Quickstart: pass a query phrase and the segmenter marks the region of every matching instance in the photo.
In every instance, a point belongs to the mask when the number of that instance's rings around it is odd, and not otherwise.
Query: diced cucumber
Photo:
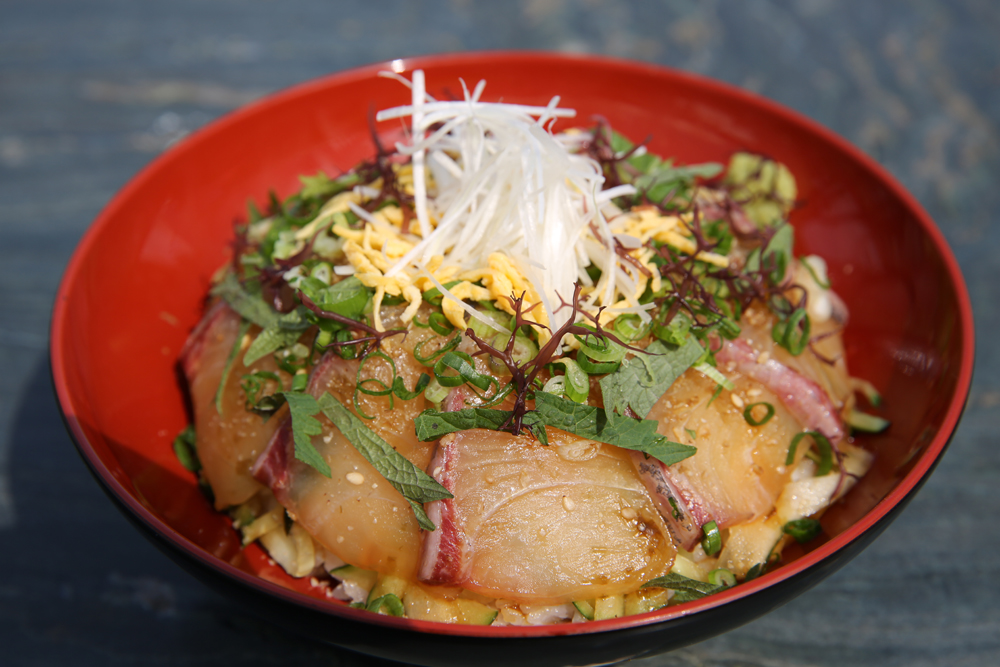
[[[494,620],[498,614],[498,610],[476,601],[468,599],[459,599],[455,601],[458,612],[459,622],[464,624],[481,625],[490,625]]]
[[[626,595],[624,601],[624,615],[629,616],[654,611],[668,605],[670,595],[668,589],[656,588],[647,588],[632,592]]]
[[[342,581],[348,581],[356,585],[365,590],[370,591],[375,585],[379,576],[377,572],[362,569],[348,564],[330,571],[331,576]]]
[[[592,601],[586,601],[580,600],[572,603],[582,616],[588,620],[594,620],[594,615],[595,609]]]
[[[433,595],[417,584],[408,587],[403,600],[406,617],[413,619],[454,623],[459,621],[459,613],[456,603]]]
[[[888,428],[890,422],[883,418],[856,410],[852,409],[848,414],[845,420],[850,427],[856,431],[871,433],[879,433]]]
[[[602,620],[618,618],[625,614],[624,603],[624,595],[613,595],[596,599],[594,610],[594,620]]]
[[[402,600],[408,587],[408,583],[403,579],[394,575],[381,575],[375,584],[371,589],[368,599],[369,603],[377,598],[387,594],[392,594]]]

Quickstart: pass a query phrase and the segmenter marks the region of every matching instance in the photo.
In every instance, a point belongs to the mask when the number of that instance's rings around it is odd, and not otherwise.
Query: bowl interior
[[[340,173],[373,154],[368,116],[378,109],[408,103],[409,94],[399,83],[375,76],[385,66],[364,68],[303,85],[234,113],[172,148],[131,182],[107,207],[82,241],[64,277],[55,308],[52,335],[53,374],[61,406],[82,454],[106,486],[141,520],[174,545],[226,575],[337,615],[359,613],[327,600],[306,582],[293,580],[271,564],[255,545],[243,552],[227,518],[214,512],[173,454],[170,442],[189,420],[176,368],[178,352],[200,315],[211,276],[228,258],[233,223],[244,217],[248,199],[263,204],[270,189],[283,196],[297,189],[299,174]],[[786,565],[732,595],[745,595],[816,562],[857,537],[900,501],[932,467],[955,427],[968,390],[972,366],[971,310],[958,268],[937,229],[915,201],[869,159],[831,133],[772,103],[720,84],[654,67],[609,60],[537,54],[485,54],[395,62],[396,70],[426,69],[429,92],[440,97],[461,96],[460,76],[471,86],[486,78],[485,98],[544,105],[557,93],[563,106],[578,110],[573,125],[590,126],[597,115],[636,141],[650,136],[649,149],[682,162],[725,161],[733,150],[759,151],[787,164],[799,183],[801,204],[793,214],[797,254],[821,254],[828,261],[833,286],[851,308],[846,340],[851,373],[873,382],[883,393],[890,431],[859,440],[877,454],[874,470],[823,518],[827,541],[786,551]],[[509,629],[448,627],[410,621],[409,626],[433,632],[474,634],[514,632]],[[676,608],[641,617],[604,622],[598,629],[658,621],[680,613]],[[383,123],[377,131],[387,137],[399,136],[399,123]],[[719,603],[708,599],[686,605],[683,614]],[[544,634],[556,630],[530,627],[515,632]]]

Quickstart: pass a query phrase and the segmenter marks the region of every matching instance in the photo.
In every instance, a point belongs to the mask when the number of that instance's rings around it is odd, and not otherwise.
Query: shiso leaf
[[[600,381],[605,407],[611,420],[620,415],[625,415],[629,408],[642,419],[647,416],[654,405],[679,376],[683,373],[703,355],[704,350],[694,337],[690,337],[683,345],[672,349],[660,340],[655,341],[646,348],[646,354],[640,354],[625,360],[617,372],[603,377]]]
[[[661,577],[658,577],[643,584],[641,588],[651,588],[655,587],[675,590],[672,602],[686,602],[703,598],[725,589],[726,587],[692,579],[676,573],[671,573]]]
[[[324,393],[318,400],[318,407],[373,467],[400,493],[410,502],[421,528],[431,531],[436,529],[419,504],[442,499],[451,498],[452,494],[433,478],[396,451],[342,404],[328,393]]]
[[[320,406],[314,397],[306,393],[294,392],[282,392],[289,406],[292,425],[295,455],[297,459],[310,466],[330,479],[331,473],[329,466],[312,444],[311,437],[322,434],[322,426],[315,416],[320,410]]]

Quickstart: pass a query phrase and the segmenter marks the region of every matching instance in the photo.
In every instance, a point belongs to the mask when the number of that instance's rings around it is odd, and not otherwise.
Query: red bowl
[[[596,664],[678,647],[727,630],[766,612],[821,581],[869,544],[911,499],[941,457],[961,415],[971,381],[974,345],[971,306],[959,268],[941,233],[913,197],[872,160],[834,133],[783,107],[728,85],[650,65],[591,57],[530,53],[488,53],[409,59],[357,69],[300,85],[230,114],[172,148],[132,180],[108,205],[82,240],[65,273],[55,305],[51,341],[52,373],[65,421],[85,461],[109,495],[142,532],[189,571],[269,619],[316,638],[365,653],[425,665]],[[865,442],[877,454],[873,470],[823,518],[827,541],[785,553],[786,563],[760,578],[717,595],[647,614],[591,623],[535,627],[482,627],[451,625],[372,615],[329,600],[306,582],[287,578],[255,545],[243,551],[227,517],[214,512],[172,452],[171,441],[190,419],[176,371],[177,354],[200,315],[211,275],[229,256],[233,222],[243,216],[248,198],[263,202],[270,188],[283,195],[297,189],[298,174],[337,173],[374,154],[367,121],[371,111],[408,102],[408,93],[398,83],[375,76],[382,70],[408,71],[424,68],[431,94],[459,93],[460,82],[488,81],[485,98],[544,105],[556,93],[584,126],[597,114],[634,139],[651,136],[650,150],[686,162],[727,159],[731,152],[743,149],[765,153],[788,165],[797,178],[802,204],[793,214],[798,254],[816,253],[826,257],[834,287],[852,311],[846,341],[850,369],[882,389],[892,429]]]

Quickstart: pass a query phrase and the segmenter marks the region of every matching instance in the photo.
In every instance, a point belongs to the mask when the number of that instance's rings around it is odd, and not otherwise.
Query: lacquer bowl
[[[424,665],[593,665],[668,650],[726,631],[769,611],[828,577],[877,537],[913,497],[941,457],[958,423],[969,389],[973,364],[973,317],[961,273],[939,230],[911,195],[871,159],[832,132],[775,103],[721,83],[651,65],[593,57],[532,53],[488,53],[400,60],[341,73],[291,88],[234,112],[178,143],[141,172],[112,200],[85,235],[68,266],[55,304],[50,346],[54,383],[69,432],[95,477],[134,525],[181,566],[254,613],[304,635],[368,654]],[[725,161],[734,150],[763,152],[786,164],[796,176],[801,200],[792,215],[798,254],[820,253],[829,263],[832,284],[851,309],[845,339],[850,370],[880,387],[891,429],[860,442],[876,454],[873,470],[822,518],[826,537],[785,552],[783,564],[759,578],[716,595],[647,614],[597,622],[536,627],[484,627],[439,624],[370,614],[328,599],[304,581],[289,578],[254,545],[243,551],[228,518],[212,510],[193,478],[175,459],[170,441],[190,420],[177,371],[177,354],[200,315],[211,276],[229,257],[233,222],[243,217],[248,199],[264,202],[270,189],[283,196],[297,189],[299,174],[338,173],[374,154],[368,119],[374,110],[407,103],[408,91],[378,71],[408,72],[424,68],[430,93],[443,97],[461,94],[460,77],[470,86],[485,78],[485,99],[545,104],[557,93],[585,127],[599,116],[632,138],[651,137],[650,150],[682,162]]]

